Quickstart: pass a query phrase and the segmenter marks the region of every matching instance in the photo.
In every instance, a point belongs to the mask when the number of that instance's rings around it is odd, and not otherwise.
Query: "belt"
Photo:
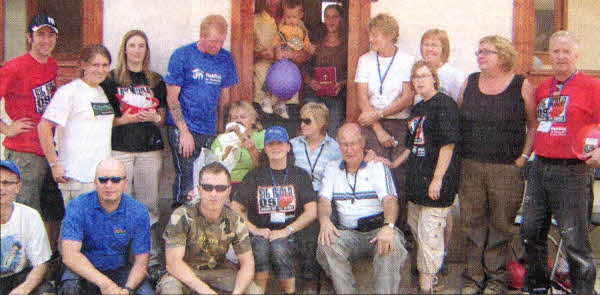
[[[584,162],[581,160],[575,158],[569,159],[559,159],[549,158],[538,156],[536,154],[536,159],[540,161],[541,163],[551,165],[555,165],[566,166],[583,164]]]

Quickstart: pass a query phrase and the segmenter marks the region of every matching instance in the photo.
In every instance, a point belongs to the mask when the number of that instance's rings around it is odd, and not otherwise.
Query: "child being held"
[[[283,5],[283,18],[278,27],[278,33],[273,41],[275,56],[280,57],[285,55],[281,51],[300,51],[304,49],[311,55],[315,52],[315,47],[310,43],[309,39],[308,32],[302,21],[304,13],[301,0],[284,0]],[[274,113],[285,119],[289,119],[287,108],[284,101],[278,99],[268,92],[264,84],[263,89],[267,93],[262,99],[260,103],[262,111],[266,113]]]

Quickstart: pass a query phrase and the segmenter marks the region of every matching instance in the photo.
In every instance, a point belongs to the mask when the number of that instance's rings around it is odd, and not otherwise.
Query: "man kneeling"
[[[95,294],[99,291],[103,294],[136,294],[141,295],[154,294],[151,286],[145,279],[150,248],[149,214],[145,206],[123,192],[127,185],[124,165],[116,159],[105,159],[97,165],[94,183],[96,190],[79,196],[69,202],[66,209],[62,229],[62,252],[63,262],[67,268],[62,277],[59,287],[59,294]],[[128,266],[129,248],[136,257],[132,267]]]
[[[211,294],[226,292],[236,294],[263,294],[262,290],[252,282],[254,274],[254,260],[247,226],[238,215],[225,205],[231,191],[231,181],[230,174],[222,164],[212,163],[202,168],[199,174],[199,186],[200,202],[193,204],[187,204],[175,210],[172,215],[163,236],[165,240],[167,274],[163,275],[157,286],[157,294]],[[240,267],[236,274],[235,270],[224,266],[226,252],[231,244],[240,262]]]

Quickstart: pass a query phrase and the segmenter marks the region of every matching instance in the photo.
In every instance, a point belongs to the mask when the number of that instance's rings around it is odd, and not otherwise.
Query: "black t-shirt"
[[[430,99],[417,103],[412,109],[409,121],[409,131],[406,136],[405,145],[411,151],[407,163],[407,172],[405,189],[409,200],[417,204],[430,207],[447,207],[452,205],[457,190],[459,163],[458,159],[457,146],[453,149],[452,159],[442,181],[442,186],[439,200],[433,200],[428,197],[428,189],[437,164],[440,148],[445,145],[459,142],[459,114],[457,106],[453,99],[443,93],[439,92]]]
[[[145,152],[159,150],[163,148],[163,141],[161,137],[160,130],[154,122],[137,122],[123,125],[114,126],[112,130],[112,149],[117,151],[130,152]],[[135,94],[150,96],[150,92],[159,102],[158,108],[166,108],[166,85],[158,73],[152,73],[160,79],[154,88],[150,88],[149,84],[143,72],[133,72],[129,71],[132,83],[130,86],[122,86],[117,84],[114,79],[114,69],[107,78],[100,84],[115,112],[116,117],[122,117],[120,100],[115,96],[118,94],[123,95],[134,90]]]
[[[282,229],[295,220],[303,211],[304,204],[317,201],[316,194],[313,189],[309,174],[304,170],[296,166],[288,166],[287,170],[273,170],[269,168],[256,168],[248,172],[243,179],[239,189],[232,199],[245,206],[247,210],[249,221],[259,228]]]

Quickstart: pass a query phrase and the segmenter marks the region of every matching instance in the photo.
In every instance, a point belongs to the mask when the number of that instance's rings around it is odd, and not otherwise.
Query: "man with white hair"
[[[569,276],[572,283],[572,293],[581,294],[593,293],[595,274],[595,269],[588,231],[592,198],[592,177],[590,167],[600,167],[600,148],[587,154],[588,160],[580,160],[572,148],[575,143],[575,135],[586,125],[600,122],[600,81],[592,78],[577,70],[578,46],[574,36],[566,31],[557,31],[550,39],[550,58],[552,65],[553,76],[540,84],[535,93],[538,123],[534,144],[535,160],[529,173],[523,207],[523,219],[521,227],[521,237],[523,241],[528,266],[523,285],[523,291],[531,293],[545,293],[550,284],[547,275],[547,236],[552,216],[556,219],[561,237],[563,238],[569,266]]]

